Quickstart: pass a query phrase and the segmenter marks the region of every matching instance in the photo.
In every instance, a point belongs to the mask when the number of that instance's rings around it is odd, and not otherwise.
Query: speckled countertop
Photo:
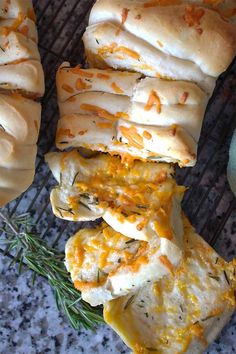
[[[18,214],[29,211],[37,225],[37,229],[48,242],[63,250],[66,239],[82,225],[64,222],[54,218],[51,211],[49,200],[49,192],[54,183],[42,156],[47,152],[54,149],[54,141],[55,129],[58,115],[57,111],[55,87],[55,72],[61,62],[68,59],[74,64],[82,62],[83,54],[80,38],[86,24],[88,11],[94,0],[35,0],[40,38],[40,48],[46,76],[46,93],[43,103],[43,115],[40,138],[35,181],[31,189],[20,198],[9,205],[4,211],[9,213]],[[82,330],[78,333],[71,329],[67,321],[57,310],[51,289],[44,279],[38,277],[32,286],[32,273],[25,268],[19,277],[16,267],[8,269],[9,259],[0,253],[0,354],[13,354],[56,353],[67,354],[94,353],[105,354],[109,353],[118,354],[130,352],[112,330],[105,326],[99,328],[94,332]],[[179,182],[192,187],[187,193],[183,205],[184,210],[199,233],[214,246],[221,256],[228,260],[235,258],[236,242],[236,201],[229,188],[226,176],[226,166],[228,158],[228,148],[235,122],[236,112],[236,62],[231,69],[218,82],[214,97],[209,104],[204,122],[201,140],[199,146],[199,156],[197,166],[191,169],[177,170],[177,177]],[[236,316],[234,316],[217,341],[210,347],[206,353],[214,354],[218,353],[231,354],[236,352]]]

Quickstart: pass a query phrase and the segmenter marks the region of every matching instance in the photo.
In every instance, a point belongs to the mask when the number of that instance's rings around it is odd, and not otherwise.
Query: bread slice
[[[28,60],[19,63],[13,64],[8,64],[0,67],[0,89],[5,91],[16,90],[21,92],[25,95],[36,98],[37,97],[42,97],[45,90],[44,75],[42,66],[40,62],[36,60]]]
[[[6,36],[0,36],[0,65],[3,65],[11,63],[18,62],[22,60],[27,60],[31,59],[40,61],[40,57],[37,45],[35,42],[28,38],[24,35],[18,32],[11,32]]]
[[[204,114],[208,99],[207,95],[195,84],[183,81],[170,81],[157,78],[142,78],[136,74],[103,70],[74,68],[70,68],[69,64],[64,63],[57,73],[58,100],[61,118],[59,121],[56,142],[57,146],[61,149],[73,146],[81,146],[95,150],[123,155],[125,153],[140,159],[146,159],[156,157],[157,161],[177,162],[181,165],[193,166],[196,162],[197,148],[197,143],[199,139]]]
[[[181,240],[183,232],[182,228],[180,204],[185,188],[177,185],[171,175],[173,171],[171,166],[164,164],[144,163],[137,161],[130,166],[123,164],[119,158],[102,154],[89,158],[84,158],[76,150],[68,153],[50,153],[45,156],[50,168],[59,184],[51,193],[51,202],[54,214],[60,218],[75,221],[85,221],[97,219],[101,217],[116,231],[128,237],[146,241],[155,236],[172,241],[181,247]]]
[[[234,295],[235,285],[235,263],[227,263],[199,236],[193,230],[191,226],[185,224],[185,250],[183,260],[177,269],[170,275],[155,283],[147,284],[137,291],[133,292],[126,296],[109,302],[105,304],[104,313],[105,320],[121,337],[134,353],[142,353],[149,354],[156,353],[175,354],[179,353],[198,354],[203,353],[204,349],[216,338],[222,329],[229,320],[235,308],[235,299]]]
[[[158,280],[167,274],[171,273],[181,260],[182,253],[180,249],[168,240],[160,243],[160,239],[155,237],[149,242],[139,241],[126,237],[121,234],[116,232],[105,223],[94,229],[85,229],[81,230],[74,236],[70,238],[66,245],[66,266],[71,275],[72,280],[76,288],[81,291],[82,298],[93,306],[99,305],[135,290],[154,281]]]
[[[137,73],[133,73],[122,71],[106,70],[92,69],[83,69],[79,66],[72,68],[68,62],[64,62],[59,68],[57,72],[57,84],[58,102],[64,102],[74,96],[82,92],[102,92],[106,93],[123,95],[131,97],[132,96],[135,85],[141,77],[142,75]]]
[[[136,0],[116,0],[112,1],[106,0],[98,0],[91,11],[89,23],[91,25],[99,23],[109,22],[120,26],[120,32],[124,30],[151,45],[156,50],[174,58],[178,58],[188,62],[193,63],[206,75],[213,77],[218,77],[221,73],[225,71],[232,61],[235,55],[236,47],[235,27],[230,23],[224,20],[216,11],[192,4],[181,4],[180,0],[177,5],[172,0],[172,6],[158,6],[161,1]],[[116,33],[119,39],[120,33]]]

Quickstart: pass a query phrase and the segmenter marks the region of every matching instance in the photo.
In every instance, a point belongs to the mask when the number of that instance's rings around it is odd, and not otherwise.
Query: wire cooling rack
[[[83,62],[83,47],[81,38],[87,24],[89,12],[94,0],[35,0],[34,4],[37,15],[40,41],[39,46],[46,77],[46,93],[42,101],[43,109],[41,130],[39,140],[39,146],[37,160],[35,181],[29,190],[5,208],[5,212],[12,216],[30,212],[38,230],[43,238],[47,239],[50,245],[63,249],[65,240],[76,230],[84,225],[80,223],[73,223],[59,220],[54,217],[51,210],[49,198],[49,192],[55,182],[49,170],[44,161],[44,154],[54,150],[54,143],[58,114],[56,98],[55,79],[56,70],[63,60],[68,60],[74,65]],[[209,103],[206,114],[199,146],[198,164],[193,168],[177,169],[177,176],[178,182],[190,187],[185,197],[183,205],[184,210],[197,230],[210,244],[214,245],[231,215],[236,212],[236,201],[229,188],[226,176],[226,167],[228,159],[229,142],[236,122],[236,60],[224,75],[218,80],[214,94]],[[3,248],[0,250],[10,256]]]

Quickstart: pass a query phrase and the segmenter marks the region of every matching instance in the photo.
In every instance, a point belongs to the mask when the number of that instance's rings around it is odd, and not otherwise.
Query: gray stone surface
[[[32,286],[32,273],[24,268],[23,273],[20,277],[15,267],[8,269],[9,258],[0,255],[0,354],[16,353],[20,354],[49,353],[76,354],[85,353],[114,354],[129,353],[129,351],[112,330],[105,326],[99,328],[94,332],[82,330],[77,333],[70,328],[66,319],[57,310],[52,292],[45,280],[39,277]],[[41,0],[35,2],[37,12],[40,37],[40,48],[46,76],[47,91],[43,101],[43,115],[38,154],[35,182],[28,192],[7,207],[4,212],[19,214],[29,210],[42,237],[46,238],[49,244],[53,244],[63,250],[66,239],[83,224],[63,222],[53,217],[49,203],[49,192],[54,182],[44,162],[43,155],[53,149],[56,124],[58,115],[56,103],[55,82],[55,73],[57,68],[62,61],[68,59],[74,64],[83,63],[83,52],[80,38],[86,23],[86,15],[93,0]],[[228,158],[228,147],[235,123],[236,103],[236,63],[218,82],[213,99],[209,104],[204,123],[201,140],[199,146],[199,157],[197,166],[192,169],[178,169],[177,176],[179,182],[191,187],[186,195],[183,206],[185,212],[189,217],[198,232],[216,248],[220,255],[229,260],[235,257],[236,243],[236,201],[229,188],[226,177],[226,166]],[[212,354],[220,353],[229,354],[236,352],[236,316],[225,329],[217,341],[208,349],[207,353]]]

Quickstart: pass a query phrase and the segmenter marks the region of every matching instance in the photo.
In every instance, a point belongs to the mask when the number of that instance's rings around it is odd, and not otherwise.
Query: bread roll
[[[206,92],[210,95],[213,91],[215,86],[215,78],[205,74],[201,70],[195,63],[169,55],[154,47],[140,38],[122,29],[118,37],[117,32],[121,28],[117,25],[109,22],[103,22],[87,27],[83,37],[85,48],[86,57],[90,67],[96,67],[102,69],[112,68],[139,72],[146,76],[170,79],[175,80],[183,80],[195,82]]]
[[[133,35],[143,40],[154,48],[172,58],[179,58],[185,61],[196,64],[203,74],[213,77],[218,77],[221,73],[225,71],[232,61],[236,52],[236,45],[235,26],[227,22],[215,11],[198,6],[188,4],[167,6],[158,6],[158,2],[145,0],[141,1],[127,0],[98,0],[95,4],[91,12],[89,23],[91,25],[103,22],[110,22],[120,26],[120,32],[115,34],[118,39],[123,29]],[[149,6],[152,2],[156,6]]]
[[[208,97],[197,85],[183,81],[171,81],[155,78],[141,78],[131,74],[109,71],[113,84],[108,84],[109,80],[100,78],[108,75],[108,71],[99,70],[99,78],[95,69],[85,69],[75,68],[75,71],[67,66],[67,69],[60,68],[57,77],[57,84],[59,95],[59,104],[61,119],[59,120],[56,144],[61,149],[73,146],[81,146],[100,151],[122,154],[127,153],[136,158],[145,159],[155,156],[157,160],[177,162],[182,165],[192,166],[196,163],[197,146]],[[79,77],[80,89],[76,89],[77,72],[83,76],[83,80]],[[86,78],[92,87],[87,88],[88,82]],[[120,75],[122,79],[118,80]]]
[[[18,90],[22,92],[26,95],[34,97],[42,97],[44,93],[45,88],[44,79],[44,75],[41,63],[35,60],[27,60],[22,62],[14,64],[8,64],[0,67],[0,88],[4,90]]]
[[[202,354],[206,347],[214,341],[229,320],[235,309],[235,300],[234,296],[235,284],[235,265],[226,263],[209,245],[188,226],[185,230],[185,255],[179,267],[170,275],[155,283],[147,284],[142,288],[126,296],[106,303],[104,310],[105,321],[117,332],[134,353],[142,353],[149,354],[156,353],[175,354],[179,353],[196,354]]]
[[[51,196],[51,201],[54,213],[59,218],[75,221],[86,221],[102,217],[113,229],[128,237],[146,241],[156,236],[166,238],[181,246],[181,240],[182,230],[180,214],[180,203],[185,189],[176,185],[175,181],[171,177],[171,167],[165,164],[157,164],[136,162],[131,166],[122,164],[120,158],[101,154],[91,158],[83,158],[76,150],[69,153],[52,153],[45,156],[49,166],[60,185],[53,190]]]
[[[22,14],[35,21],[36,17],[33,8],[32,1],[30,0],[0,0],[0,19],[14,19],[18,18],[19,14]]]
[[[41,116],[41,105],[35,102],[18,95],[16,96],[0,95],[0,180],[0,207],[1,207],[18,196],[29,187],[33,180],[35,168],[35,160],[37,151],[36,144],[38,138]]]
[[[104,222],[103,224],[95,229],[85,229],[81,230],[74,236],[70,238],[66,245],[66,266],[71,275],[74,286],[81,292],[82,298],[93,306],[104,304],[111,300],[128,294],[132,291],[138,290],[141,286],[147,285],[152,281],[156,281],[169,274],[170,270],[161,261],[163,253],[168,254],[169,259],[174,269],[179,263],[182,256],[181,250],[168,240],[163,240],[163,243],[160,247],[160,240],[154,237],[150,242],[136,241],[116,232]],[[78,259],[78,254],[83,254],[83,259]]]
[[[40,61],[40,57],[37,45],[30,39],[26,37],[22,34],[17,32],[11,32],[6,36],[0,36],[0,65],[4,65],[6,64],[13,63],[20,60],[27,60],[32,59]]]

